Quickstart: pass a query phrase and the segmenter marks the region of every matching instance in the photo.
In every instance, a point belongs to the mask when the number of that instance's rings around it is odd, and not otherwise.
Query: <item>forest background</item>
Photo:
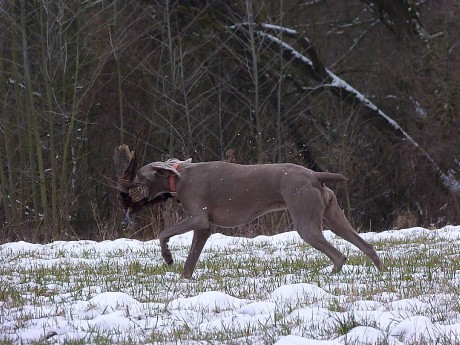
[[[140,212],[133,228],[124,229],[114,184],[115,174],[112,160],[114,148],[122,142],[134,147],[138,133],[144,133],[137,146],[143,163],[175,157],[197,161],[224,160],[247,164],[293,162],[313,169],[343,173],[349,181],[332,186],[352,224],[361,231],[374,231],[418,225],[429,227],[460,223],[460,108],[460,4],[458,0],[413,1],[409,0],[340,0],[210,1],[0,0],[0,243],[18,240],[39,241],[86,238],[100,240],[124,236],[147,239],[155,237],[164,225],[176,221],[182,210],[173,200]],[[250,236],[290,229],[289,217],[283,212],[264,216],[234,233]]]

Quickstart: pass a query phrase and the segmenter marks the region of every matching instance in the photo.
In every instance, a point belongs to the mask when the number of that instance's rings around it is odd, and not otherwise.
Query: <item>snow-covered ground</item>
[[[341,273],[331,274],[331,264],[323,255],[304,243],[295,232],[245,239],[214,234],[207,243],[192,280],[181,279],[180,275],[191,240],[191,233],[173,238],[170,246],[177,263],[170,267],[163,265],[157,240],[145,242],[127,239],[100,242],[88,241],[56,242],[44,245],[21,242],[0,245],[0,343],[133,344],[141,343],[188,344],[460,344],[460,226],[450,226],[440,229],[430,230],[419,228],[361,234],[373,244],[389,269],[381,274],[360,251],[326,230],[325,236],[349,256],[349,261]]]

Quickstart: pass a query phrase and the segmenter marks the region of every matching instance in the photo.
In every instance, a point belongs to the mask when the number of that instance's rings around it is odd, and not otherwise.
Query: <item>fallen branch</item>
[[[281,48],[283,56],[290,61],[295,61],[303,65],[308,74],[315,80],[321,84],[314,89],[323,88],[327,88],[337,91],[334,93],[344,100],[351,102],[358,102],[366,108],[373,115],[386,121],[395,132],[403,139],[409,142],[426,160],[438,174],[444,186],[450,191],[457,195],[460,195],[460,183],[452,173],[446,174],[441,169],[428,152],[418,144],[416,140],[409,135],[396,121],[384,112],[364,95],[323,65],[319,59],[313,46],[307,37],[302,37],[298,31],[289,28],[268,24],[261,25],[256,25],[255,33],[264,40],[277,45]],[[296,37],[309,56],[306,56],[290,45],[279,38],[266,31],[274,31],[295,39]],[[242,28],[255,24],[243,23],[227,27],[231,29],[241,30]]]

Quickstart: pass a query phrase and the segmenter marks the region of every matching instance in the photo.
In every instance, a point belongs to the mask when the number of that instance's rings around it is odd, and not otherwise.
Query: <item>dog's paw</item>
[[[162,253],[161,253],[164,260],[166,264],[170,266],[172,265],[174,261],[171,253],[168,248],[162,248]]]
[[[136,187],[129,189],[129,195],[131,198],[133,202],[138,202],[145,198],[148,198],[149,194],[147,186],[141,185],[136,186]]]
[[[186,273],[184,272],[181,276],[182,280],[183,279],[191,280],[192,278],[192,274],[190,273]]]
[[[165,262],[168,266],[171,266],[174,262],[172,255],[169,252],[169,256],[168,254],[164,255],[163,254],[163,258]]]

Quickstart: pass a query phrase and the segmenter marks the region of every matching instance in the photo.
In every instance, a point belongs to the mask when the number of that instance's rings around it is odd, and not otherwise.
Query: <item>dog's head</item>
[[[180,176],[178,172],[169,161],[164,163],[159,162],[148,164],[138,169],[138,154],[134,151],[130,151],[128,145],[123,144],[116,148],[114,154],[114,159],[117,182],[116,187],[119,192],[118,199],[121,207],[128,218],[124,220],[129,222],[129,215],[133,214],[141,210],[143,207],[164,201],[173,196],[172,194],[164,192],[164,189],[159,188],[161,185],[160,180],[164,181],[169,176],[173,175]]]

